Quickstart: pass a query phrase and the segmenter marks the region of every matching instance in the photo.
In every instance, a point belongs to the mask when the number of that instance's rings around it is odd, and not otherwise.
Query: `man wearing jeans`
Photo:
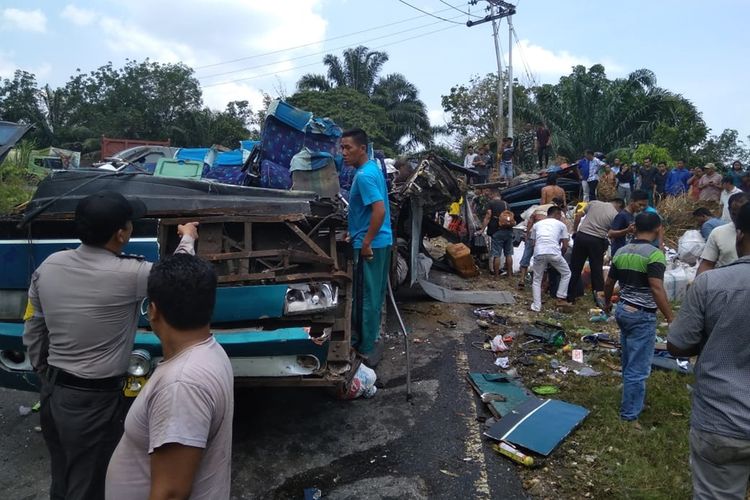
[[[670,327],[667,346],[670,353],[676,356],[699,356],[695,368],[695,383],[693,387],[690,441],[694,499],[745,499],[750,475],[750,342],[748,303],[750,299],[750,207],[749,203],[742,207],[736,222],[736,243],[739,259],[725,267],[698,275],[691,287],[676,320]]]
[[[562,221],[562,211],[558,206],[554,205],[548,209],[546,218],[534,224],[531,231],[529,245],[533,245],[534,250],[532,270],[534,274],[532,288],[533,302],[530,310],[537,312],[541,312],[541,288],[543,276],[548,266],[551,266],[559,272],[561,276],[560,286],[558,287],[557,306],[567,308],[569,304],[565,300],[571,273],[568,265],[563,256],[567,251],[569,237],[568,230]]]
[[[595,157],[593,150],[586,150],[584,158],[580,160],[578,165],[582,188],[584,201],[597,200],[596,191],[599,180],[599,170],[604,166],[604,162]]]
[[[623,392],[620,413],[621,419],[625,421],[636,421],[643,409],[646,389],[646,380],[650,373],[654,350],[657,320],[656,315],[657,309],[663,313],[668,323],[672,323],[673,315],[663,285],[663,279],[666,267],[666,260],[663,252],[650,243],[658,237],[661,220],[657,214],[643,212],[635,218],[635,239],[620,249],[614,256],[605,287],[605,311],[611,311],[611,301],[616,281],[620,284],[620,301],[617,306],[615,317],[620,328],[621,356],[623,383]]]

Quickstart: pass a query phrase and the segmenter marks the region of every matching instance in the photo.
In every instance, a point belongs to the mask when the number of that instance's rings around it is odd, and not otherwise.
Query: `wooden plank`
[[[205,224],[199,228],[198,250],[199,256],[221,253],[222,249],[222,241],[223,225],[219,224]]]
[[[253,249],[252,250],[253,242],[252,238],[253,222],[244,222],[243,235],[244,250],[249,253],[252,253]],[[247,260],[241,260],[238,272],[241,274],[245,273],[249,273],[250,266],[250,262]]]
[[[286,225],[295,232],[300,239],[305,243],[316,253],[321,256],[328,257],[328,255],[309,237],[298,227],[294,224],[290,222],[286,222]]]
[[[305,214],[282,214],[280,215],[236,215],[230,216],[224,215],[208,216],[163,218],[159,221],[163,224],[170,225],[184,224],[189,222],[210,223],[224,223],[228,222],[249,223],[277,223],[299,221],[306,220]]]
[[[262,250],[264,251],[240,252],[229,252],[213,254],[201,254],[201,258],[211,261],[238,260],[239,259],[263,259],[273,257],[279,257],[286,260],[287,258],[291,262],[295,262],[318,263],[331,265],[335,264],[330,257],[322,257],[315,254],[294,250]]]
[[[313,280],[348,280],[351,278],[345,273],[338,271],[333,273],[325,272],[304,273],[280,275],[271,272],[267,273],[258,273],[227,275],[218,276],[218,283],[231,283],[247,281],[257,281],[274,282],[278,283],[283,282],[289,282],[289,283]]]

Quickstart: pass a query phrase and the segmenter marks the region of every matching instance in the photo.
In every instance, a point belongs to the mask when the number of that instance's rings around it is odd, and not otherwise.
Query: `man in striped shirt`
[[[615,316],[621,331],[620,340],[622,347],[621,359],[623,382],[623,392],[620,413],[621,420],[636,421],[644,407],[646,380],[650,374],[655,342],[657,320],[656,315],[657,309],[663,313],[668,323],[672,323],[673,315],[663,285],[663,279],[666,268],[666,260],[663,252],[650,243],[658,238],[661,219],[657,214],[645,212],[635,217],[635,237],[631,242],[618,250],[614,257],[605,286],[605,308],[609,313],[615,283],[619,282],[621,290]]]

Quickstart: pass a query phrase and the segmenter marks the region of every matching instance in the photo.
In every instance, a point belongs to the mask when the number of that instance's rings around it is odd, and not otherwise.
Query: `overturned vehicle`
[[[346,196],[354,171],[336,160],[340,130],[329,120],[321,120],[281,102],[271,108],[260,141],[229,168],[214,168],[226,182],[205,175],[216,165],[204,164],[199,178],[182,175],[180,164],[151,172],[121,164],[116,170],[93,168],[53,171],[41,184],[23,212],[0,217],[0,256],[5,270],[0,278],[0,386],[36,391],[38,383],[21,340],[27,290],[32,272],[50,253],[78,246],[73,219],[77,201],[93,193],[110,190],[146,203],[147,216],[137,222],[126,253],[142,255],[151,262],[171,253],[177,245],[176,224],[200,221],[200,237],[196,244],[196,254],[213,263],[220,280],[211,331],[230,357],[237,385],[300,385],[345,388],[360,363],[352,351],[352,268],[350,247],[346,242]],[[461,195],[461,184],[438,157],[427,157],[404,185],[392,189],[394,228],[412,227],[406,219],[417,198],[430,210],[441,206]],[[160,343],[141,313],[125,393],[135,395],[144,384],[161,355]],[[410,231],[405,231],[404,239],[411,248]],[[421,229],[414,241],[421,241]]]

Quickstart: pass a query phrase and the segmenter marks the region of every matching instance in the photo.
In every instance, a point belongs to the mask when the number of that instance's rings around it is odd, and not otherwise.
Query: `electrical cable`
[[[287,68],[281,71],[276,71],[259,75],[227,81],[207,84],[200,86],[203,88],[211,87],[252,80],[269,76],[273,76],[281,73],[307,67],[318,66],[322,64],[321,62],[317,61],[316,62],[298,66]],[[451,25],[440,29],[431,31],[420,35],[406,38],[371,48],[375,50],[394,45],[440,32],[455,28],[455,25]],[[284,60],[274,64],[285,64]],[[357,45],[353,45],[348,47],[353,47]]]
[[[354,32],[339,35],[322,40],[262,53],[243,57],[194,67],[196,70],[223,65],[266,56],[316,45],[368,32],[401,24],[425,17],[425,15],[419,15],[413,17]],[[450,9],[446,8],[435,12],[439,13],[449,11]]]
[[[398,0],[399,2],[412,8],[422,13],[443,21],[449,22],[460,25],[464,25],[461,23],[454,21],[441,17],[429,12],[415,6],[409,3],[404,0]]]
[[[483,16],[477,16],[468,12],[464,11],[460,9],[456,6],[452,5],[444,0],[439,0],[440,2],[449,7],[468,16],[477,18],[481,18]],[[438,11],[436,12],[440,12],[442,11]]]
[[[516,31],[514,26],[512,32],[517,46],[519,50],[520,57],[527,75],[529,79],[529,83],[533,84],[534,86],[538,86],[539,84],[536,78],[531,70],[530,66],[527,62],[522,45]]]
[[[256,65],[202,76],[198,75],[195,77],[200,80],[233,74],[275,65],[281,63],[277,60],[276,62],[266,63]],[[413,28],[407,29],[366,40],[360,41],[355,45],[363,45],[378,40],[417,30],[442,23],[442,21],[436,21]],[[323,55],[343,49],[349,48],[354,45],[349,44],[327,49],[323,51],[293,57],[284,60],[283,62],[293,61],[315,56]],[[455,15],[454,19],[459,17]]]

